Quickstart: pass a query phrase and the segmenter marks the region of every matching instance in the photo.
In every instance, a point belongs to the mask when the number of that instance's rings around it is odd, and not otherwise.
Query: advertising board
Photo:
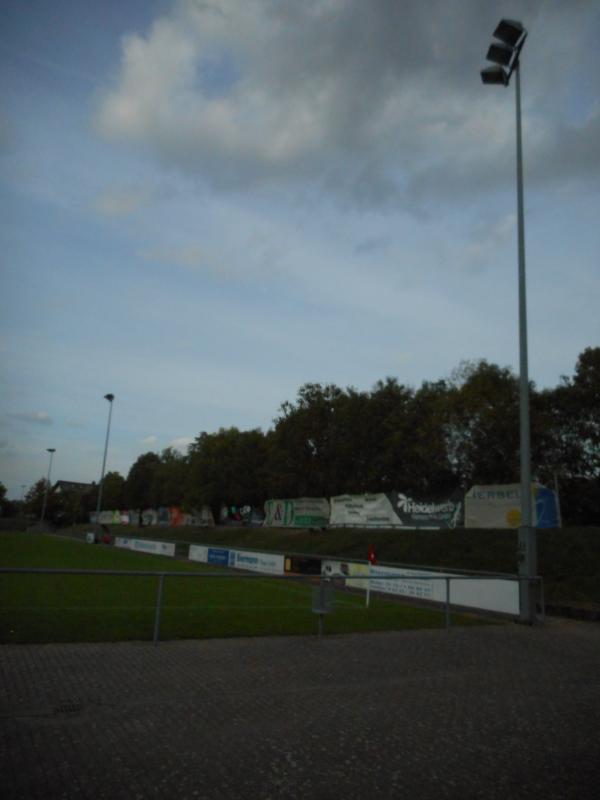
[[[327,526],[329,522],[330,507],[329,502],[326,498],[296,498],[294,499],[268,500],[265,504],[265,516],[264,525],[271,527],[289,527],[322,528]]]
[[[344,576],[348,587],[366,591],[370,584],[370,591],[415,598],[445,604],[446,600],[446,581],[442,579],[450,576],[450,602],[454,605],[512,615],[519,615],[519,597],[518,580],[488,576],[461,578],[459,574],[431,572],[400,567],[377,566],[361,563],[356,563],[331,560],[322,560],[322,574],[333,577]],[[360,575],[378,577],[370,581]]]
[[[452,529],[462,525],[463,509],[462,493],[456,493],[448,497],[431,499],[416,498],[410,493],[393,491],[386,494],[382,493],[357,495],[342,495],[331,498],[330,527],[395,528],[420,529]]]
[[[284,554],[262,553],[246,551],[229,550],[229,566],[234,568],[241,569],[263,573],[280,575],[284,574]]]
[[[146,540],[126,537],[116,537],[114,543],[116,547],[152,554],[171,556],[175,556],[175,543]]]
[[[201,545],[190,545],[188,553],[188,560],[195,561],[203,563],[208,563],[208,547]]]
[[[503,485],[473,485],[465,495],[465,528],[518,528],[521,523],[521,484],[507,484]],[[555,528],[559,526],[556,494],[549,488],[536,484],[532,484],[531,491],[533,523],[537,528]]]
[[[207,563],[212,564],[223,566],[229,566],[229,550],[221,548],[215,548],[209,547],[207,555]]]

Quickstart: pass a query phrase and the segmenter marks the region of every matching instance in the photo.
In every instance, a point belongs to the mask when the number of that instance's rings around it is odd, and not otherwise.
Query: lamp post
[[[99,525],[99,517],[101,508],[104,474],[105,470],[109,437],[112,412],[112,404],[114,399],[114,395],[109,393],[103,397],[109,402],[109,411],[107,428],[101,475],[98,491],[98,497],[96,515],[96,524]]]
[[[519,319],[519,351],[520,463],[521,518],[518,533],[518,559],[520,582],[520,621],[532,624],[536,619],[536,600],[533,579],[537,574],[537,554],[536,531],[532,524],[530,426],[526,296],[523,182],[520,77],[520,54],[528,33],[520,22],[502,18],[493,35],[496,40],[490,46],[486,57],[496,65],[480,71],[483,84],[509,85],[511,75],[515,73],[516,105],[516,144],[517,178]]]
[[[56,451],[56,448],[47,448],[47,452],[50,454],[48,471],[44,494],[43,502],[40,520],[40,525],[42,525],[44,521],[47,503],[47,499],[50,482],[51,471],[53,456]]]

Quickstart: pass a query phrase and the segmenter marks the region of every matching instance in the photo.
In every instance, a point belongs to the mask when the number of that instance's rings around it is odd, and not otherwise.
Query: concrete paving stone
[[[510,624],[457,629],[317,637],[284,637],[150,643],[7,645],[0,648],[0,774],[6,798],[95,798],[250,798],[398,798],[408,793],[419,798],[578,798],[598,797],[600,776],[600,627],[587,623],[551,619],[543,626],[532,628]]]

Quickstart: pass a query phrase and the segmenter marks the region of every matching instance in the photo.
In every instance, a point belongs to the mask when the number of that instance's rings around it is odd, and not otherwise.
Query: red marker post
[[[377,564],[377,559],[376,555],[375,546],[371,544],[368,549],[369,573],[370,573],[371,567]],[[366,600],[366,606],[368,609],[370,602],[370,578],[367,585]]]

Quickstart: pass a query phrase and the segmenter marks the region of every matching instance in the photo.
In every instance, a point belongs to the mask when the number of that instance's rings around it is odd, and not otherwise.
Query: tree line
[[[216,433],[200,432],[185,455],[169,448],[160,453],[148,452],[138,457],[125,478],[114,471],[105,476],[102,507],[106,509],[181,506],[184,510],[210,505],[217,520],[220,506],[263,505],[267,498],[314,496],[328,497],[345,493],[383,492],[396,489],[425,497],[440,496],[478,484],[519,482],[519,381],[511,370],[485,361],[461,363],[449,378],[411,388],[390,377],[378,382],[370,392],[310,382],[300,387],[295,400],[282,403],[269,431],[222,428]],[[577,361],[573,376],[563,377],[556,388],[539,390],[530,384],[532,478],[552,487],[558,482],[564,520],[571,524],[600,524],[600,347],[583,350]],[[88,495],[62,499],[62,515],[72,521],[95,509],[96,487]],[[27,494],[27,507],[41,506],[42,478]]]

